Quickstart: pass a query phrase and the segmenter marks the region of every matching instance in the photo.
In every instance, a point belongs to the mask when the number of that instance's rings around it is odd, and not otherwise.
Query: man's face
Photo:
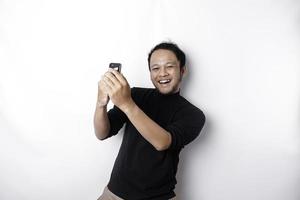
[[[185,69],[185,67],[184,66],[181,70],[180,67],[180,63],[179,61],[173,52],[169,50],[159,49],[160,50],[155,50],[152,54],[150,60],[150,72],[151,80],[154,85],[159,92],[163,94],[172,94],[178,92],[180,88],[180,84],[183,73]]]

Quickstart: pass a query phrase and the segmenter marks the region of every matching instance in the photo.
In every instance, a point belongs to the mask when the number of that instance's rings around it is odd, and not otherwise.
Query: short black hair
[[[185,65],[186,59],[185,54],[178,46],[178,45],[172,42],[163,42],[159,44],[158,44],[152,49],[148,55],[148,66],[150,70],[150,60],[152,55],[154,51],[161,49],[172,51],[175,55],[178,60],[179,60],[180,64],[180,68],[184,67]]]

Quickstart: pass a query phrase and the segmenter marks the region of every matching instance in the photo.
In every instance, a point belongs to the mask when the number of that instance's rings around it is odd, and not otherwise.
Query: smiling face
[[[180,68],[180,62],[172,51],[163,49],[158,49],[153,52],[150,59],[150,72],[151,80],[154,85],[159,92],[163,94],[172,94],[178,92],[180,88],[180,84],[181,82],[182,76],[185,70],[185,67]]]

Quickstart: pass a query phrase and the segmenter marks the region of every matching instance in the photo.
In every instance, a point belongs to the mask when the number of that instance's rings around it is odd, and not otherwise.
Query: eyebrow
[[[176,64],[176,62],[174,61],[170,61],[170,62],[165,63],[167,64]]]

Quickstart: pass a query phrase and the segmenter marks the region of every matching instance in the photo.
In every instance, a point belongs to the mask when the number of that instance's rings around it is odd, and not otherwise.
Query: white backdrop
[[[171,40],[179,44],[187,54],[189,73],[184,82],[182,94],[205,112],[207,119],[202,138],[197,139],[183,150],[177,178],[178,182],[176,191],[180,200],[298,200],[300,196],[300,148],[299,126],[300,96],[300,2],[296,0],[143,0],[80,1],[76,0],[0,0],[0,200],[96,200],[107,183],[122,138],[121,134],[102,142],[97,140],[93,131],[93,115],[95,107],[98,80],[106,70],[109,62],[123,62],[123,72],[131,86],[151,87],[146,61],[148,52],[155,44],[164,40]]]

